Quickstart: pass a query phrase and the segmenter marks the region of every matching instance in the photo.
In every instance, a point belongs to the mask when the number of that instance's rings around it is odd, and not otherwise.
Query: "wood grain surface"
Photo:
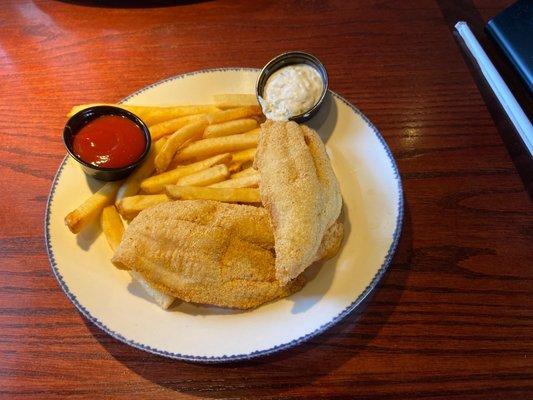
[[[533,399],[533,207],[516,168],[450,29],[447,1],[239,1],[159,2],[148,7],[114,4],[28,0],[4,0],[0,9],[0,270],[0,397],[8,399],[44,398],[143,399],[197,398],[303,399],[336,398],[389,399]],[[166,77],[203,68],[239,66],[260,67],[279,52],[296,49],[310,51],[322,60],[329,71],[331,88],[358,106],[380,129],[396,157],[403,180],[406,202],[404,228],[399,247],[390,269],[366,306],[327,332],[294,349],[257,360],[223,365],[199,365],[165,359],[123,345],[88,323],[62,293],[49,267],[43,236],[44,209],[53,176],[65,153],[60,137],[67,110],[76,103],[119,100],[139,88]],[[474,12],[486,19],[511,2],[466,1],[457,3],[465,13]]]

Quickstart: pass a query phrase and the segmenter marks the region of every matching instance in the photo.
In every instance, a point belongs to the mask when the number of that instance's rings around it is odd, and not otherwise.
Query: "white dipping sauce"
[[[318,71],[314,68],[306,64],[297,64],[287,66],[276,71],[271,75],[267,81],[263,91],[263,97],[258,97],[265,115],[269,119],[279,121],[287,121],[290,117],[304,113],[313,107],[319,101],[323,88],[323,81]]]

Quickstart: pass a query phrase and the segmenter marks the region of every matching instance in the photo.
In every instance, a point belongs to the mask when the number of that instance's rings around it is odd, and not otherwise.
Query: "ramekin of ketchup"
[[[149,152],[151,142],[149,130],[142,120],[129,111],[114,106],[94,106],[83,110],[74,115],[68,120],[63,133],[63,139],[70,156],[80,164],[85,173],[97,179],[108,181],[123,179],[128,175],[142,162]]]

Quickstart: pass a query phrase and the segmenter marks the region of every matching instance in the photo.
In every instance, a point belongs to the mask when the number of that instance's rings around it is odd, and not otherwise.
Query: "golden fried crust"
[[[185,301],[244,309],[256,307],[266,302],[292,294],[302,288],[305,283],[304,277],[300,276],[283,287],[275,277],[274,257],[273,252],[274,241],[268,213],[264,208],[200,200],[190,201],[178,201],[161,204],[142,211],[130,224],[112,260],[114,264],[124,269],[136,271],[154,288]],[[317,261],[335,256],[343,237],[343,224],[337,221],[327,231],[315,257]]]
[[[344,235],[344,227],[342,222],[337,221],[327,229],[324,235],[323,239],[315,256],[315,261],[321,261],[329,259],[335,256],[338,252],[341,246]]]
[[[303,287],[304,281],[302,277],[285,286],[280,284],[275,277],[273,246],[274,242],[268,213],[264,208],[199,200],[195,201],[176,201],[158,205],[143,211],[134,219],[127,229],[123,239],[112,260],[119,267],[136,270],[155,288],[185,301],[243,309],[253,308],[271,300],[289,295]]]
[[[338,183],[333,171],[323,143],[317,133],[308,127],[291,122],[282,122],[266,121],[261,127],[261,132],[254,165],[260,173],[260,190],[262,203],[269,211],[274,232],[276,257],[275,266],[277,279],[284,284],[295,278],[314,261],[325,232],[339,216],[342,204],[342,200]]]

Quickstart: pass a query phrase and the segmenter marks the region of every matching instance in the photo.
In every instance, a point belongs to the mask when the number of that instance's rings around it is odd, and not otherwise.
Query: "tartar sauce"
[[[268,79],[263,91],[263,97],[258,97],[265,115],[268,119],[280,121],[286,121],[291,117],[304,113],[313,107],[319,101],[323,88],[323,82],[321,77],[316,69],[306,64],[295,64],[280,69],[273,73]]]

